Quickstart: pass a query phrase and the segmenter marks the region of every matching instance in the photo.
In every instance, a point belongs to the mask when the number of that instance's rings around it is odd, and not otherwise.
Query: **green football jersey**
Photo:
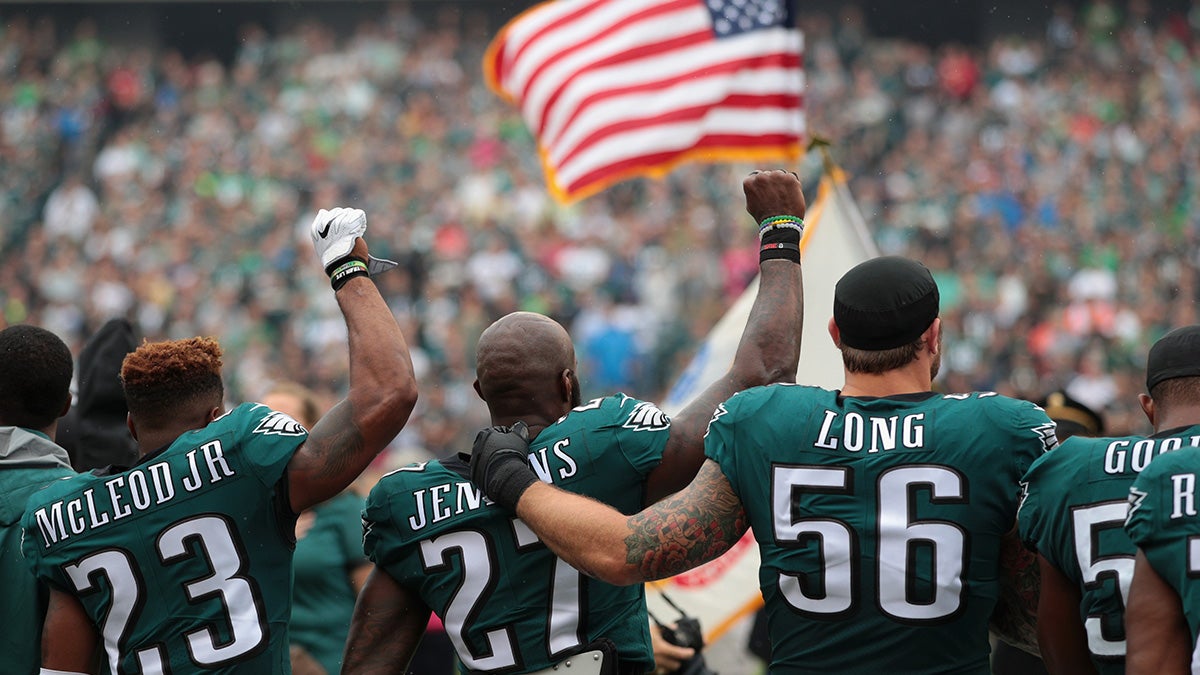
[[[553,555],[519,519],[485,499],[469,479],[469,468],[459,460],[413,464],[386,475],[370,493],[364,513],[364,549],[370,559],[400,584],[415,590],[440,617],[462,663],[471,671],[527,672],[546,668],[596,639],[607,638],[616,643],[623,663],[644,663],[646,671],[653,667],[643,586],[617,587],[586,577]],[[539,433],[530,446],[530,463],[544,481],[600,499],[629,515],[643,508],[646,475],[660,463],[671,421],[655,405],[618,394],[582,405]]]
[[[367,564],[362,551],[361,513],[365,500],[353,491],[346,491],[313,508],[314,522],[296,544],[294,555],[293,603],[289,631],[290,643],[301,646],[330,673],[339,673],[356,597],[351,577],[356,569]]]
[[[67,452],[42,433],[15,427],[0,427],[0,578],[5,579],[0,594],[0,616],[5,617],[5,630],[0,635],[0,671],[20,674],[37,673],[41,655],[40,646],[49,590],[31,574],[21,551],[23,532],[21,522],[26,502],[30,496],[51,482],[74,475]]]
[[[1154,459],[1137,478],[1130,490],[1130,503],[1126,531],[1154,569],[1178,594],[1193,638],[1192,670],[1200,668],[1200,650],[1195,649],[1197,635],[1200,630],[1200,516],[1197,511],[1197,477],[1200,472],[1200,450],[1186,447]],[[1170,433],[1187,436],[1190,445],[1196,444],[1196,436],[1200,436],[1200,424]]]
[[[1056,444],[1054,423],[1035,405],[988,393],[939,395],[931,392],[882,398],[840,397],[837,392],[801,385],[773,385],[739,392],[716,410],[706,438],[706,453],[718,463],[741,501],[761,551],[760,579],[773,649],[771,672],[906,673],[989,673],[988,622],[999,595],[999,555],[1001,539],[1015,524],[1020,478],[1039,455]]]
[[[1152,458],[1160,453],[1200,443],[1200,437],[1193,429],[1167,435],[1100,438],[1072,437],[1055,450],[1038,459],[1024,478],[1026,493],[1019,511],[1021,538],[1078,586],[1081,592],[1080,616],[1086,631],[1093,662],[1100,673],[1123,674],[1125,653],[1124,610],[1133,573],[1136,548],[1124,531],[1130,486]]]
[[[87,473],[53,483],[30,499],[23,521],[25,556],[37,577],[78,598],[100,631],[110,672],[149,674],[196,672],[265,674],[290,672],[287,624],[290,615],[293,523],[280,489],[287,463],[308,432],[290,417],[250,402],[234,409],[202,429],[185,433],[167,447],[143,457],[134,468],[109,475]]]

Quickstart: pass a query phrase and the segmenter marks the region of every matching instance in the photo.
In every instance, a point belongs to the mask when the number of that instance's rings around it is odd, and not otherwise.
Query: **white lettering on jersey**
[[[1170,518],[1175,519],[1197,515],[1195,504],[1195,474],[1189,473],[1171,475],[1171,479],[1173,486],[1173,508]]]

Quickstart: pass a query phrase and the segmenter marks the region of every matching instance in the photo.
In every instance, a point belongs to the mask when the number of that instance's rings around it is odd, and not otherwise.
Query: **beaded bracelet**
[[[805,226],[803,219],[794,216],[786,215],[767,217],[761,221],[759,227],[759,235],[760,240],[766,232],[775,229],[792,229],[797,231],[802,234]]]
[[[768,260],[783,259],[797,263],[801,263],[800,243],[803,232],[804,224],[802,219],[792,216],[784,216],[766,217],[760,224],[759,236],[760,240],[760,263]]]

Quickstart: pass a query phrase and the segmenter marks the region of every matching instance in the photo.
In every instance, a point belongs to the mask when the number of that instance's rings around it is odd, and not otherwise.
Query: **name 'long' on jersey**
[[[1200,645],[1196,642],[1200,627],[1200,503],[1197,499],[1197,479],[1200,474],[1200,448],[1186,447],[1157,457],[1139,475],[1130,489],[1126,532],[1161,578],[1174,589],[1179,596],[1193,641],[1191,672],[1200,672]],[[1189,433],[1200,434],[1200,425],[1187,428]]]
[[[1090,438],[1075,436],[1037,460],[1025,477],[1026,493],[1018,513],[1022,539],[1081,589],[1080,613],[1093,663],[1101,674],[1118,675],[1124,672],[1125,651],[1124,611],[1133,574],[1136,548],[1124,531],[1130,486],[1153,458],[1164,452],[1200,444],[1200,428],[1190,428],[1149,436]]]
[[[143,457],[134,468],[109,475],[89,473],[54,482],[30,498],[23,521],[25,557],[38,577],[79,599],[101,634],[108,668],[113,673],[159,674],[193,672],[269,674],[290,672],[287,624],[290,613],[293,521],[279,489],[288,461],[307,436],[306,430],[289,416],[249,402],[241,405],[201,429],[185,433],[164,449]]]
[[[364,550],[372,561],[403,586],[414,589],[440,617],[461,661],[471,671],[522,672],[544,669],[600,637],[614,640],[623,664],[641,663],[649,671],[653,664],[643,586],[614,586],[586,577],[551,553],[525,524],[504,509],[489,502],[469,480],[469,468],[459,460],[418,463],[389,473],[373,488],[364,511]],[[655,406],[620,394],[588,402],[540,432],[530,446],[530,464],[545,482],[602,500],[628,515],[643,509],[646,475],[661,462],[671,420]]]
[[[1054,423],[1036,405],[988,393],[939,395],[931,392],[882,398],[840,397],[837,392],[801,385],[770,385],[741,392],[717,408],[706,438],[706,453],[718,463],[741,501],[761,550],[760,580],[773,648],[772,673],[817,672],[862,673],[988,673],[988,622],[999,595],[999,555],[1001,539],[1015,524],[1020,478],[1037,457],[1056,444]]]

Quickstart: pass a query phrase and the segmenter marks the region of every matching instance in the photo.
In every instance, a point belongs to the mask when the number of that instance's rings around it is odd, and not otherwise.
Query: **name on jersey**
[[[432,524],[494,504],[483,495],[482,491],[469,482],[448,482],[442,484],[413,491],[414,513],[407,521],[411,531],[417,532]],[[529,453],[529,463],[543,482],[552,483],[575,476],[579,470],[579,464],[567,451],[571,443],[570,437],[558,441],[551,447],[543,447]],[[418,465],[417,470],[423,469],[424,464]]]
[[[899,448],[916,449],[924,447],[924,412],[908,414],[876,417],[854,412],[841,413],[826,409],[815,447],[834,450],[875,453]],[[833,430],[840,417],[841,429],[838,434]]]
[[[1177,437],[1157,438],[1147,438],[1135,441],[1127,439],[1113,441],[1107,446],[1104,457],[1104,470],[1106,474],[1116,475],[1128,473],[1139,473],[1146,468],[1154,456],[1184,447],[1185,443],[1189,446],[1200,446],[1200,435],[1187,438]]]
[[[109,478],[100,488],[89,488],[73,499],[56,501],[35,511],[34,516],[46,549],[54,544],[119,521],[133,514],[170,501],[180,494],[191,493],[235,475],[235,471],[226,460],[220,440],[213,440],[185,454],[188,464],[186,473],[178,474],[166,460],[137,468]],[[97,507],[95,494],[98,489],[109,497],[107,506]]]

